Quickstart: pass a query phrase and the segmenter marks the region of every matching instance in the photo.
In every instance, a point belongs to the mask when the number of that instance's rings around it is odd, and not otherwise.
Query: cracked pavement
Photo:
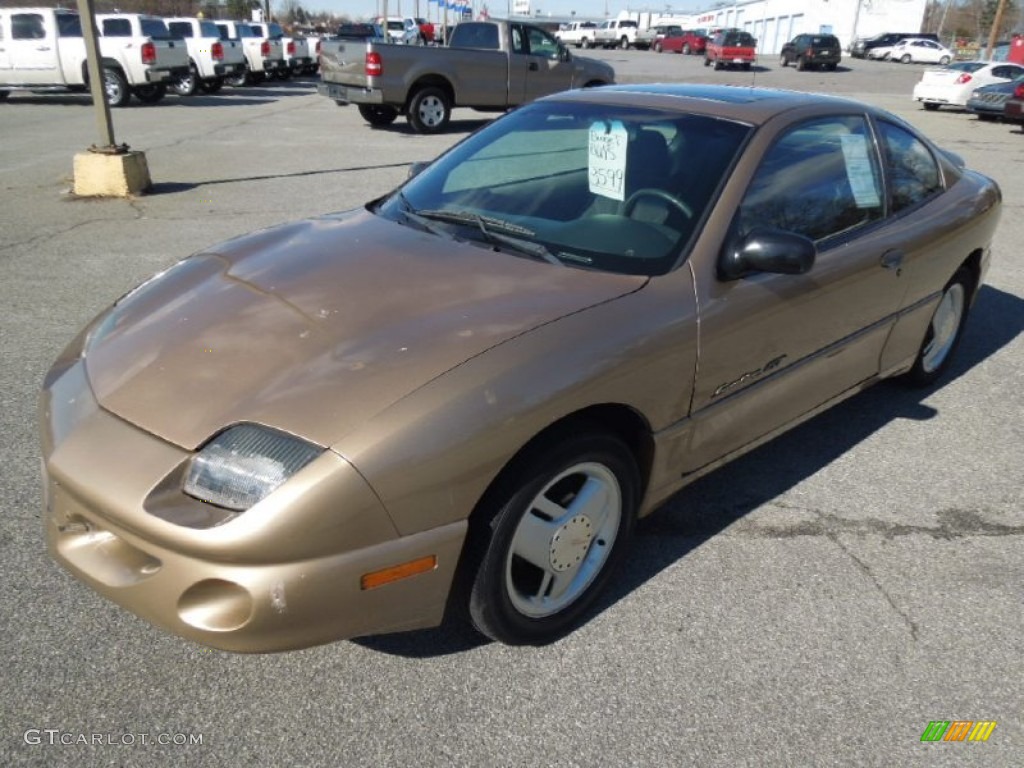
[[[277,656],[237,656],[207,650],[164,634],[94,595],[48,561],[41,535],[35,400],[41,377],[61,348],[94,313],[152,273],[209,244],[285,220],[358,206],[402,181],[409,163],[430,158],[487,120],[475,112],[456,110],[453,133],[431,137],[365,127],[354,109],[338,109],[302,81],[114,111],[117,139],[147,152],[155,193],[129,201],[74,200],[68,193],[72,154],[95,141],[93,116],[82,97],[13,97],[0,107],[0,238],[2,498],[0,528],[0,644],[7,652],[0,717],[0,765],[538,765],[580,766],[953,765],[1016,766],[1023,764],[1024,614],[1024,272],[1019,245],[1024,239],[1024,135],[1011,127],[977,122],[962,113],[920,111],[908,96],[921,68],[859,62],[834,77],[785,70],[758,73],[758,85],[832,87],[894,110],[1001,183],[1006,203],[992,267],[949,378],[930,390],[910,390],[889,382],[867,391],[695,483],[641,523],[628,563],[589,622],[550,648],[508,648],[484,643],[458,627],[363,639]],[[623,78],[739,82],[742,74],[705,72],[698,58],[592,51],[615,64]],[[75,733],[203,733],[201,746],[31,746],[23,738],[28,727]],[[987,744],[921,744],[920,735],[934,719],[998,721]]]

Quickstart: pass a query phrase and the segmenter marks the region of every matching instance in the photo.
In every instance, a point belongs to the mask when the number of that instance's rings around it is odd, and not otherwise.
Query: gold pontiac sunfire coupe
[[[360,635],[437,626],[448,608],[461,608],[480,632],[503,643],[540,644],[562,636],[580,622],[626,552],[634,523],[691,481],[885,377],[928,385],[948,367],[988,265],[1002,198],[998,187],[893,115],[851,100],[740,87],[638,85],[567,92],[532,103],[489,124],[366,208],[262,230],[188,257],[112,304],[71,343],[46,377],[41,403],[47,539],[53,558],[100,593],[171,632],[217,648],[247,652],[292,649]]]

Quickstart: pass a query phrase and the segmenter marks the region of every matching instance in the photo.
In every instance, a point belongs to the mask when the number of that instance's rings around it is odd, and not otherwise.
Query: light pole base
[[[75,154],[74,160],[74,195],[86,197],[127,197],[146,192],[152,185],[148,167],[144,153],[139,151],[129,151],[122,154],[102,154],[88,151]]]

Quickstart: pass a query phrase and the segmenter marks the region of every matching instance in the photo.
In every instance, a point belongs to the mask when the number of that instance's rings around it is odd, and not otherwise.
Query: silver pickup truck
[[[403,113],[414,130],[423,133],[441,132],[449,122],[452,108],[459,105],[485,111],[501,111],[558,91],[614,83],[614,69],[602,62],[575,56],[549,33],[529,24],[505,21],[462,22],[453,29],[447,47],[396,45],[375,40],[359,41],[348,39],[324,40],[321,45],[321,82],[317,91],[340,105],[356,104],[363,118],[373,126],[387,126]]]

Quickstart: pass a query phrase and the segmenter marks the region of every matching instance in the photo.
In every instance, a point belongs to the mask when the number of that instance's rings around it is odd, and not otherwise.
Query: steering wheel
[[[686,203],[667,192],[661,189],[655,188],[641,188],[632,193],[625,202],[623,208],[623,215],[630,216],[638,200],[643,197],[655,197],[669,203],[683,213],[688,219],[692,219],[694,215],[692,210]]]

